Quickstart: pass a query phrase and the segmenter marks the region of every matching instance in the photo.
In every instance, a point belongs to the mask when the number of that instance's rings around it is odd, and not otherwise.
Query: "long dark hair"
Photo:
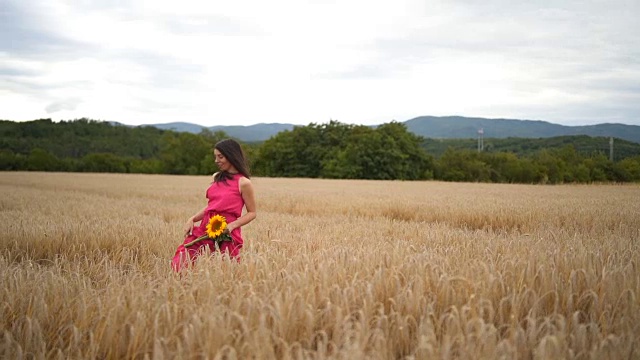
[[[217,149],[235,168],[239,173],[248,178],[250,178],[250,171],[243,151],[239,143],[232,139],[224,139],[215,144],[214,149]],[[219,182],[221,181],[225,182],[232,177],[232,174],[225,171],[220,171],[214,178],[214,182]]]

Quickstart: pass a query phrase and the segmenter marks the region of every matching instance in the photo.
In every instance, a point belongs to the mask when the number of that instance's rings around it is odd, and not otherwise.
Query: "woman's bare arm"
[[[253,186],[249,178],[243,177],[240,180],[239,184],[241,195],[245,203],[246,213],[234,221],[228,224],[228,231],[230,232],[237,228],[245,225],[252,221],[256,218],[256,205]]]

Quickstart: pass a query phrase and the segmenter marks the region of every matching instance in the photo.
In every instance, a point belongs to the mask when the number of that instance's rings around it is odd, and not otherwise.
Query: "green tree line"
[[[640,182],[640,156],[634,143],[626,144],[616,138],[616,144],[623,143],[624,155],[611,162],[603,149],[585,151],[590,137],[563,137],[547,139],[552,146],[535,145],[528,139],[486,139],[485,144],[486,151],[478,152],[472,139],[449,140],[449,146],[443,147],[443,140],[425,139],[410,132],[403,123],[393,122],[374,127],[345,124],[335,121],[324,124],[310,124],[281,132],[264,142],[243,144],[251,165],[253,174],[257,176],[329,178],[342,179],[427,180],[516,183],[547,183]],[[29,122],[0,121],[0,170],[145,173],[166,174],[210,174],[215,171],[211,148],[216,142],[229,136],[222,131],[212,132],[205,129],[199,134],[162,130],[152,127],[131,127],[87,119],[59,122],[43,119]]]
[[[516,154],[519,156],[533,156],[542,150],[560,148],[570,145],[580,154],[587,157],[598,154],[602,154],[608,156],[610,152],[610,137],[595,137],[584,135],[574,135],[570,136],[562,136],[543,138],[487,138],[483,140],[483,152],[507,152]],[[423,146],[428,153],[438,157],[442,156],[447,149],[451,148],[455,150],[477,149],[477,139],[470,138],[464,139],[436,139],[428,138],[423,141]],[[614,159],[619,160],[640,155],[640,144],[622,139],[615,139],[613,146],[614,150]]]

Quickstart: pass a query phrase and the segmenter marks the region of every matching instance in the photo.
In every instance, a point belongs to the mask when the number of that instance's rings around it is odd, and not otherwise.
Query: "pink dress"
[[[239,189],[239,181],[243,176],[240,174],[233,174],[231,179],[227,179],[227,181],[215,182],[207,189],[206,196],[208,200],[208,205],[205,210],[203,218],[199,226],[194,227],[191,235],[187,236],[184,241],[177,249],[172,261],[172,267],[175,271],[179,271],[191,263],[208,248],[212,252],[217,251],[214,241],[208,239],[199,241],[199,242],[187,248],[183,245],[192,241],[206,233],[206,227],[211,217],[217,214],[225,217],[227,223],[231,223],[242,215],[242,210],[245,204]],[[231,258],[237,258],[243,245],[243,241],[240,226],[232,231],[231,236],[233,240],[220,242],[220,253],[227,252]]]

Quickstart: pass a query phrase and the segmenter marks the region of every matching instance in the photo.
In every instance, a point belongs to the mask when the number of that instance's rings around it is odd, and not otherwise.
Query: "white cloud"
[[[78,104],[82,102],[80,99],[74,98],[71,98],[55,102],[47,106],[44,110],[48,113],[53,113],[64,110],[68,111],[72,111],[77,108]]]
[[[640,9],[636,1],[617,0],[605,3],[555,2],[542,6],[535,3],[444,1],[270,1],[208,1],[130,0],[110,1],[6,0],[6,10],[0,14],[0,118],[22,120],[53,116],[55,120],[87,117],[134,124],[185,121],[206,125],[284,122],[303,124],[334,119],[349,123],[375,124],[393,119],[402,121],[421,115],[458,115],[536,119],[569,124],[620,122],[640,125],[640,40],[635,36],[640,30],[634,16]]]

